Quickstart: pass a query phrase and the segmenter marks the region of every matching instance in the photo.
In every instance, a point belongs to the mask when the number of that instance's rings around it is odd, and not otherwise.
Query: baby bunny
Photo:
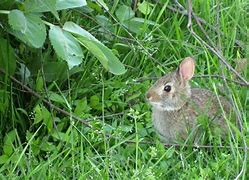
[[[190,132],[195,132],[197,137],[198,121],[198,117],[205,115],[210,123],[212,122],[215,126],[220,128],[221,134],[223,136],[227,133],[226,131],[228,130],[226,121],[222,115],[222,108],[227,115],[232,109],[229,102],[223,97],[218,97],[207,89],[191,88],[189,84],[189,80],[193,77],[195,68],[195,61],[190,57],[186,57],[181,63],[177,70],[166,75],[160,78],[148,91],[146,95],[149,102],[152,106],[152,118],[154,127],[160,136],[162,140],[167,143],[174,143],[178,140],[186,140]]]

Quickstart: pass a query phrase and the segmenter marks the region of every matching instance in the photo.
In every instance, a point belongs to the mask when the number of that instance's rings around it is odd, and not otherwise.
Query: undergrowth
[[[11,35],[5,34],[5,38],[11,39],[11,45],[15,47],[19,71],[15,72],[15,77],[40,94],[40,98],[34,96],[13,81],[6,75],[1,74],[0,88],[0,144],[0,173],[1,179],[62,179],[197,179],[233,179],[237,177],[248,180],[248,150],[244,149],[245,143],[249,143],[249,128],[248,124],[249,114],[249,99],[248,88],[232,82],[231,80],[239,80],[229,69],[220,62],[218,57],[199,40],[194,37],[187,28],[188,17],[171,9],[177,5],[170,1],[145,1],[151,3],[148,7],[150,11],[147,15],[136,7],[134,16],[144,18],[144,24],[122,23],[116,12],[121,7],[134,7],[130,1],[106,1],[110,11],[105,11],[101,6],[91,1],[87,2],[89,7],[60,11],[61,22],[73,21],[90,32],[99,40],[113,51],[127,69],[126,73],[122,75],[114,75],[104,69],[95,56],[85,49],[83,63],[69,71],[60,72],[54,67],[46,67],[46,61],[56,62],[56,56],[48,43],[42,48],[36,49],[25,46]],[[153,78],[161,76],[175,69],[183,58],[192,55],[196,60],[196,75],[211,75],[202,78],[194,78],[191,83],[193,87],[200,87],[209,89],[217,94],[225,96],[233,104],[242,123],[242,131],[236,131],[234,138],[230,137],[227,141],[217,141],[211,133],[207,135],[208,142],[207,147],[192,146],[193,144],[174,146],[164,146],[160,141],[153,128],[151,118],[151,108],[145,100],[146,91],[153,83]],[[247,42],[249,21],[247,9],[248,1],[234,0],[223,1],[193,1],[193,10],[195,14],[205,20],[204,30],[221,50],[228,63],[235,67],[240,59],[249,59]],[[42,102],[45,97],[50,103],[87,121],[92,127],[87,127],[81,122],[58,111]],[[209,41],[193,19],[193,28],[205,42]],[[29,78],[23,81],[22,76],[22,64],[26,64],[30,72]],[[248,67],[240,72],[245,79],[249,79]],[[216,78],[211,76],[218,75],[222,77],[222,70],[227,79],[227,86],[221,78]],[[186,1],[180,1],[181,5],[187,9]],[[217,6],[219,6],[219,18],[217,22]],[[51,16],[49,22],[57,22]],[[151,20],[151,24],[146,23]]]

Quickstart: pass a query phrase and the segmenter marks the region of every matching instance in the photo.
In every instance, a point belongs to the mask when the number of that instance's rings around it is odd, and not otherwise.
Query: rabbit
[[[188,57],[184,59],[176,70],[160,78],[147,92],[146,97],[149,102],[152,106],[152,119],[154,127],[161,138],[162,141],[166,143],[175,143],[180,141],[178,140],[187,140],[190,131],[195,132],[197,137],[198,135],[197,131],[198,127],[198,117],[204,115],[208,116],[208,121],[213,122],[216,128],[217,126],[221,132],[221,136],[225,136],[228,130],[227,123],[221,113],[229,114],[232,109],[230,103],[223,97],[219,96],[219,98],[209,90],[198,88],[190,88],[189,82],[194,75],[195,65],[194,58]],[[198,144],[198,137],[193,141]]]

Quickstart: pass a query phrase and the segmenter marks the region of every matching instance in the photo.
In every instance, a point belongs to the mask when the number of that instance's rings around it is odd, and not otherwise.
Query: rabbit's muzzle
[[[147,91],[146,97],[148,100],[148,101],[152,102],[156,102],[160,101],[160,97],[157,93],[153,91],[149,91],[148,93]]]

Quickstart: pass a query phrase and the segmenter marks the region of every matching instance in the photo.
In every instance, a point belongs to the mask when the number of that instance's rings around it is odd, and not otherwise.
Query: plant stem
[[[0,10],[0,14],[9,14],[10,12],[11,11],[4,10]]]
[[[54,26],[54,24],[52,24],[46,21],[42,20],[43,23],[49,26]]]

